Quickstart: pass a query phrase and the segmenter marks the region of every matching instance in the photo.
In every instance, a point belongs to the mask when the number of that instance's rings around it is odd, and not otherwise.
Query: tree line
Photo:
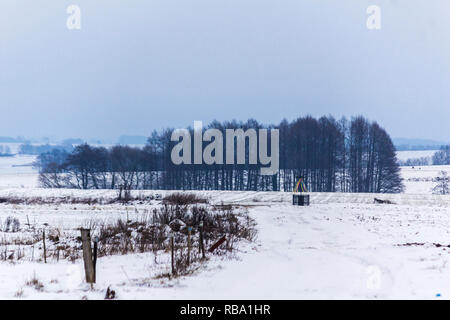
[[[445,145],[440,148],[440,150],[435,153],[432,158],[433,165],[450,165],[450,145]]]
[[[153,131],[143,148],[119,145],[108,148],[83,144],[76,146],[73,151],[55,150],[41,154],[34,165],[40,170],[39,180],[42,187],[59,188],[104,189],[119,189],[221,190],[282,191],[292,191],[300,176],[310,192],[372,192],[393,193],[403,191],[403,186],[394,146],[387,132],[375,122],[371,122],[360,116],[348,120],[344,118],[337,120],[330,116],[317,119],[310,116],[305,116],[290,122],[283,120],[280,124],[265,126],[253,119],[243,122],[239,121],[212,122],[202,130],[214,128],[225,134],[225,129],[279,129],[279,169],[277,174],[269,176],[260,175],[261,164],[235,164],[221,164],[177,165],[173,164],[170,157],[172,148],[177,142],[171,141],[172,129],[166,129],[159,132]],[[246,160],[249,156],[248,141],[246,138]]]

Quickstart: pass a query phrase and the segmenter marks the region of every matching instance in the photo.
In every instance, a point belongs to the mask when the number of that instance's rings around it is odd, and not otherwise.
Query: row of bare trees
[[[277,174],[270,176],[260,175],[260,165],[241,164],[185,165],[173,165],[170,155],[174,142],[170,139],[172,130],[168,129],[161,132],[153,132],[149,138],[146,147],[140,148],[119,145],[109,148],[80,145],[70,154],[55,151],[40,155],[36,164],[40,171],[40,182],[44,187],[92,189],[166,189],[189,190],[246,190],[291,191],[299,178],[303,177],[307,187],[311,191],[342,192],[401,192],[403,187],[393,144],[387,132],[377,124],[362,117],[358,117],[348,120],[344,118],[338,121],[331,117],[322,117],[318,119],[306,116],[291,122],[284,120],[279,125],[266,127],[254,120],[223,122],[214,121],[203,129],[215,128],[224,133],[226,129],[243,129],[278,128],[280,133],[280,168]],[[248,147],[245,154],[248,161]]]
[[[434,165],[450,165],[450,145],[445,145],[440,148],[440,150],[435,153],[432,158],[433,164]]]

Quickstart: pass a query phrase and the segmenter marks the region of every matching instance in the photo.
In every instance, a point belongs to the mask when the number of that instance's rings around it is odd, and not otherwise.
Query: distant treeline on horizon
[[[0,136],[0,143],[11,143],[38,146],[46,145],[61,149],[61,146],[73,145],[77,145],[85,143],[89,141],[88,143],[101,144],[112,144],[109,142],[102,142],[101,140],[97,139],[84,140],[80,138],[70,138],[64,139],[60,141],[52,140],[51,142],[49,138],[33,139],[27,139],[21,136],[17,137]],[[145,145],[148,137],[137,135],[121,135],[117,140],[117,144],[141,145]]]
[[[68,138],[58,142],[55,141],[50,143],[48,138],[43,138],[39,140],[31,140],[21,136],[17,137],[0,136],[0,143],[19,143],[25,146],[21,146],[18,153],[23,154],[38,155],[44,152],[48,152],[52,149],[67,149],[67,147],[74,146],[85,143],[87,141],[79,138]],[[441,142],[432,140],[400,138],[393,138],[392,140],[397,152],[398,151],[414,151],[437,150],[444,146],[448,145],[449,143]],[[124,145],[144,145],[147,143],[148,137],[137,135],[121,135],[117,140],[117,144]],[[88,144],[103,145],[110,145],[114,143],[105,143],[97,139],[90,139],[95,142],[87,142]],[[44,147],[42,148],[32,148],[29,146],[38,147]]]
[[[394,146],[387,132],[375,122],[371,122],[360,116],[350,120],[344,119],[336,120],[330,116],[317,119],[307,115],[291,122],[284,120],[278,125],[265,126],[252,119],[245,122],[232,121],[224,122],[213,121],[203,129],[215,128],[224,133],[226,129],[246,129],[277,128],[280,134],[280,167],[277,174],[270,176],[260,175],[260,165],[239,164],[187,165],[174,165],[171,161],[170,154],[175,142],[171,141],[172,128],[158,132],[154,131],[143,148],[120,145],[107,148],[85,144],[76,146],[72,152],[64,150],[54,150],[40,155],[35,165],[40,171],[40,184],[45,187],[57,188],[110,189],[124,188],[129,189],[215,190],[292,191],[297,180],[302,177],[309,191],[344,192],[401,192],[403,188]]]

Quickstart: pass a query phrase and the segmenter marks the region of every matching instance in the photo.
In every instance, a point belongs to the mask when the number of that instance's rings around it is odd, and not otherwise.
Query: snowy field
[[[152,252],[102,257],[98,261],[97,283],[92,290],[83,280],[84,274],[82,260],[75,261],[50,259],[46,265],[40,260],[37,247],[34,260],[0,261],[0,299],[103,299],[107,286],[114,288],[119,299],[393,299],[397,298],[416,299],[450,299],[450,196],[431,195],[432,180],[442,168],[450,172],[450,167],[406,167],[401,169],[407,188],[406,193],[391,195],[325,193],[311,193],[311,207],[295,207],[291,205],[291,194],[274,192],[200,192],[214,204],[229,204],[246,209],[257,224],[258,235],[255,242],[243,242],[231,256],[213,256],[192,275],[174,279],[161,279],[157,275],[170,271],[167,254],[156,257]],[[21,225],[21,232],[26,232],[27,224],[56,228],[62,233],[70,233],[92,221],[115,221],[118,217],[136,219],[161,205],[157,200],[150,203],[124,205],[120,204],[0,204],[0,218],[3,224],[8,216],[17,218]],[[0,158],[0,197],[41,198],[114,198],[117,194],[112,191],[48,190],[36,188],[37,174],[28,165],[34,159],[23,157],[13,158]],[[389,200],[394,204],[374,204],[374,197]],[[35,277],[43,286],[38,289],[28,284]],[[0,232],[0,239],[11,237],[12,233]],[[151,195],[156,192],[146,191],[140,195]]]
[[[396,153],[398,160],[403,161],[405,161],[409,159],[428,158],[432,158],[433,156],[438,150],[415,150],[413,151],[399,151]]]
[[[427,194],[432,193],[432,189],[435,185],[433,179],[437,177],[440,171],[445,171],[450,174],[450,166],[416,166],[414,167],[401,167],[401,173],[404,180],[405,189],[405,193],[412,194]]]
[[[156,263],[152,253],[105,257],[98,260],[98,281],[92,291],[84,282],[82,261],[73,262],[49,259],[48,263],[23,261],[0,263],[0,299],[13,299],[20,291],[20,298],[57,299],[102,299],[107,286],[112,286],[121,299],[308,299],[325,298],[338,299],[407,298],[450,298],[450,196],[390,195],[374,195],[396,203],[388,205],[373,204],[373,194],[313,194],[311,207],[295,207],[290,204],[291,197],[288,193],[242,192],[201,192],[214,203],[227,203],[248,208],[250,216],[256,220],[259,234],[256,242],[243,244],[233,258],[213,257],[193,275],[172,280],[155,279],[155,274],[168,272],[168,265],[162,255]],[[70,232],[91,220],[113,219],[127,215],[137,217],[145,206],[100,205],[22,205],[0,204],[0,218],[4,221],[7,215],[17,217],[24,226],[27,222],[27,214],[31,224],[56,226],[63,232]],[[37,189],[23,190],[5,189],[0,192],[1,198],[12,194],[31,197],[35,196],[113,197],[114,193],[107,191],[44,191]],[[26,285],[27,281],[36,277],[43,284],[42,291]]]
[[[17,155],[13,157],[0,157],[0,188],[6,188],[10,187],[21,188],[30,188],[37,187],[37,183],[38,175],[36,171],[32,168],[31,164],[35,161],[36,157],[32,156]]]

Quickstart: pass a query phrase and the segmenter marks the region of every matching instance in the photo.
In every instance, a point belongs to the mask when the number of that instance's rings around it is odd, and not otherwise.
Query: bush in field
[[[4,224],[2,231],[5,232],[12,232],[14,233],[19,231],[20,229],[20,222],[17,218],[9,216],[8,216]]]
[[[163,250],[167,249],[170,235],[174,234],[175,245],[180,249],[186,248],[188,227],[192,228],[192,248],[199,248],[199,236],[200,224],[203,223],[203,237],[207,248],[225,235],[227,240],[222,249],[229,251],[233,250],[237,241],[244,240],[252,241],[256,236],[255,222],[244,212],[234,212],[233,206],[204,206],[198,205],[190,206],[166,205],[154,210],[152,214],[138,221],[126,221],[119,219],[113,223],[103,224],[98,227],[99,249],[99,256],[118,254],[126,254],[130,252],[143,252]]]
[[[450,179],[446,171],[440,171],[438,176],[435,180],[436,184],[433,188],[432,190],[434,194],[438,194],[445,195],[450,193],[449,187]]]
[[[37,278],[36,274],[34,274],[32,278],[27,281],[26,282],[25,284],[30,287],[32,287],[36,290],[39,291],[43,291],[44,287],[43,283]]]
[[[193,204],[199,204],[203,203],[204,204],[208,203],[207,199],[205,198],[200,197],[195,194],[191,193],[173,193],[163,198],[163,203],[164,203],[172,205],[179,205],[181,206]]]

